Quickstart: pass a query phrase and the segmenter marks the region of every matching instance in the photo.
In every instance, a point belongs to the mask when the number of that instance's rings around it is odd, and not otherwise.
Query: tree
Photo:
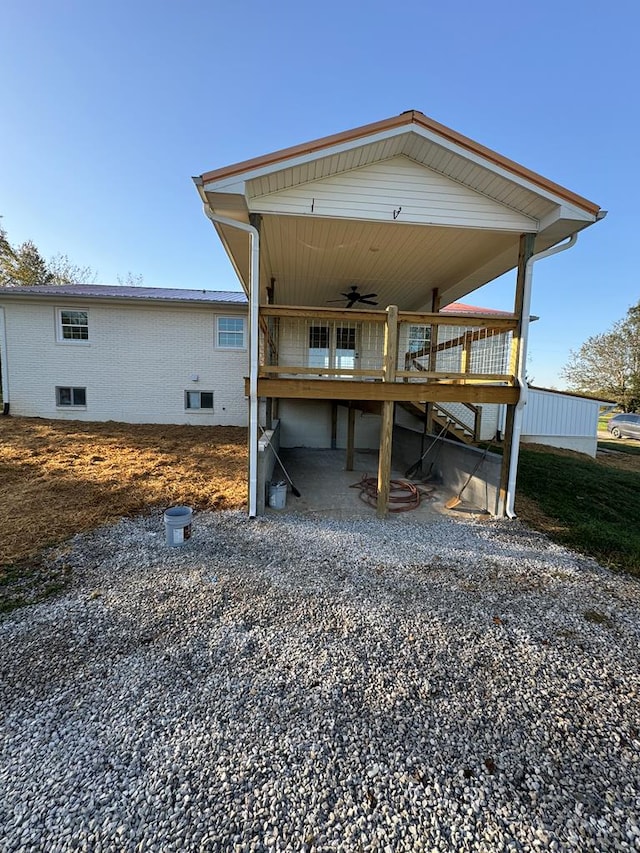
[[[3,280],[6,286],[28,286],[48,284],[53,283],[53,275],[49,270],[45,261],[32,241],[28,240],[16,249],[12,249],[10,253],[5,254],[2,260],[3,270]]]
[[[614,400],[626,411],[636,411],[640,406],[640,302],[628,310],[626,318],[615,323],[609,331],[588,338],[577,351],[571,351],[570,360],[560,373],[569,383],[569,389],[593,396],[600,396]]]
[[[47,263],[42,256],[33,241],[29,240],[17,247],[12,246],[7,237],[6,231],[0,227],[0,286],[9,287],[17,287],[39,285],[58,285],[80,283],[94,283],[97,275],[89,266],[82,267],[72,263],[66,254],[56,254]]]
[[[97,277],[97,273],[89,266],[80,266],[73,263],[66,254],[58,254],[53,256],[49,261],[48,267],[53,276],[53,284],[95,284]]]

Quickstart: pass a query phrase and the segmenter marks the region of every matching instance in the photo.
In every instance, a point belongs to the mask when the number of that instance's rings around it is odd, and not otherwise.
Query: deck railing
[[[400,312],[393,306],[386,310],[332,309],[291,306],[261,306],[260,313],[263,342],[259,376],[265,378],[335,379],[386,382],[471,384],[514,384],[514,358],[512,333],[517,327],[517,317],[410,312]]]

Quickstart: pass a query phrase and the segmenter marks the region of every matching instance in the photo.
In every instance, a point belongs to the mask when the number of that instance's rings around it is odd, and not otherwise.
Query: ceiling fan
[[[352,285],[350,292],[344,292],[341,294],[347,301],[346,308],[351,308],[358,302],[374,306],[378,304],[376,301],[372,301],[372,298],[376,297],[377,293],[361,294],[359,293],[357,285]],[[342,298],[335,300],[328,300],[328,302],[342,302]]]

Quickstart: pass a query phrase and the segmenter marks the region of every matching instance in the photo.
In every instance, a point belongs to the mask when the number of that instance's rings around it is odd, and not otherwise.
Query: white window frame
[[[184,400],[185,410],[189,412],[194,412],[213,413],[215,405],[215,396],[213,390],[198,390],[190,389],[184,391]],[[203,407],[202,405],[196,406],[189,406],[190,399],[190,395],[194,395],[196,394],[200,395],[205,394],[210,394],[212,399],[212,403],[210,407],[209,406]]]
[[[216,350],[229,351],[247,351],[247,323],[245,317],[233,314],[226,314],[224,315],[216,315],[215,319],[214,346]],[[224,330],[220,330],[220,321],[229,319],[241,322],[242,326],[242,346],[228,346],[220,343],[220,335]]]
[[[57,343],[75,345],[86,346],[90,344],[90,332],[89,311],[87,308],[75,307],[56,308],[56,339]],[[68,338],[64,337],[64,327],[71,324],[63,324],[62,315],[66,312],[82,313],[86,314],[86,320],[87,338]],[[78,328],[85,328],[85,324],[78,324]]]
[[[67,410],[67,409],[86,410],[87,408],[87,391],[86,387],[80,386],[56,386],[55,390],[56,400],[56,408]],[[85,401],[82,405],[73,401],[75,391],[83,391]],[[61,396],[60,392],[64,390],[70,390],[71,403],[61,403]]]
[[[320,372],[324,369],[358,369],[359,362],[360,325],[347,319],[343,321],[309,321],[307,328],[307,367],[318,367]],[[327,347],[311,347],[312,339],[314,329],[326,329]],[[340,343],[340,335],[346,331],[349,336],[353,335],[353,347],[341,348]],[[352,374],[339,374],[330,376],[332,378],[353,379]]]

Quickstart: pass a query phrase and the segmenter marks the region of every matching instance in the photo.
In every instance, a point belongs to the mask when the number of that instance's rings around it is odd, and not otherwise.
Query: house
[[[247,299],[244,293],[93,285],[21,287],[0,291],[0,349],[5,410],[24,416],[97,421],[248,425],[244,381],[247,370]],[[521,438],[595,454],[599,401],[542,389],[529,389],[529,403],[525,411]],[[465,442],[490,441],[504,429],[504,405],[447,402],[432,406],[432,427]],[[349,417],[357,408],[331,403],[331,430],[318,414],[318,402],[308,416],[288,418],[276,439],[285,447],[347,447]],[[353,445],[362,449],[377,448],[380,437],[380,416],[375,407],[361,407],[353,421]],[[511,332],[503,332],[473,343],[482,358],[505,366],[511,347]],[[395,430],[423,433],[425,405],[414,401],[396,409]],[[451,316],[511,317],[508,313],[455,302],[439,312]],[[421,334],[408,343],[405,365],[425,362],[429,356]],[[456,348],[454,326],[448,326],[441,336],[442,355],[449,359]],[[261,478],[266,481],[271,469],[263,458]],[[263,440],[260,445],[263,457],[269,446]]]
[[[442,435],[442,459],[453,488],[477,468],[477,449],[464,445],[502,433],[505,451],[484,466],[479,490],[492,495],[486,506],[497,515],[513,515],[518,452],[529,390],[524,377],[534,263],[573,246],[580,231],[604,217],[599,206],[412,110],[390,119],[203,174],[194,179],[201,201],[236,271],[244,293],[91,286],[6,289],[0,293],[0,354],[5,405],[15,414],[76,419],[249,425],[249,515],[260,514],[268,468],[264,431],[283,446],[344,447],[346,468],[351,466],[355,446],[378,450],[378,515],[387,513],[392,455],[415,454],[416,443],[427,430]],[[459,303],[473,291],[507,271],[514,270],[514,312],[488,311]],[[444,441],[444,431],[453,430],[462,441]]]
[[[399,440],[395,414],[400,407],[419,403],[429,426],[439,405],[505,406],[504,447],[493,511],[513,516],[518,455],[527,391],[525,372],[533,268],[537,262],[574,246],[579,232],[606,215],[598,205],[415,111],[408,111],[396,117],[204,173],[194,179],[206,216],[210,219],[249,298],[249,375],[245,386],[249,402],[249,515],[258,513],[260,401],[266,401],[266,426],[279,421],[284,439],[299,423],[312,424],[325,441],[336,433],[336,409],[346,410],[347,449],[357,441],[355,411],[379,415],[378,515],[387,513],[392,453]],[[442,314],[439,307],[456,302],[496,277],[514,270],[514,311],[510,317]],[[490,340],[510,333],[509,352],[497,354]]]
[[[247,409],[242,380],[247,373],[247,300],[243,293],[95,285],[74,285],[0,289],[0,352],[4,406],[13,414],[31,417],[64,418],[75,420],[197,424],[247,425]]]

